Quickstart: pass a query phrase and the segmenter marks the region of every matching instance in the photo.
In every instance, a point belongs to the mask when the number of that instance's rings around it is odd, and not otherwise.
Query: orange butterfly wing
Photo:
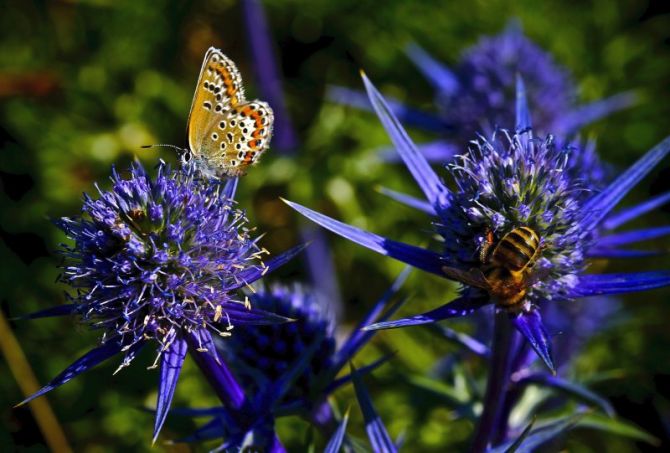
[[[234,63],[218,49],[210,48],[205,56],[196,88],[188,123],[188,134],[189,146],[194,158],[204,171],[215,176],[235,176],[243,174],[249,166],[256,162],[260,156],[267,148],[271,139],[274,116],[271,108],[267,103],[260,101],[247,102],[244,96],[241,76]]]

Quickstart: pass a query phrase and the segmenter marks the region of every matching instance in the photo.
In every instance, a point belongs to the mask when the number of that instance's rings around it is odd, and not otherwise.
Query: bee
[[[513,310],[519,308],[526,296],[528,289],[540,275],[533,272],[533,267],[539,256],[542,248],[539,235],[532,229],[526,226],[520,226],[507,233],[496,244],[492,231],[487,231],[486,240],[480,252],[481,267],[466,271],[446,266],[441,269],[450,278],[468,285],[485,290],[500,306]]]

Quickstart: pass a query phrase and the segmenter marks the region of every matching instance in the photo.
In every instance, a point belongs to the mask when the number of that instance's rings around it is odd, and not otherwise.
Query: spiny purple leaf
[[[153,443],[157,440],[158,436],[167,416],[178,380],[188,348],[186,340],[177,336],[163,353],[162,351],[158,394],[156,408],[156,415],[153,436]]]
[[[604,228],[609,230],[614,229],[628,222],[669,202],[670,202],[670,192],[666,192],[650,199],[644,202],[629,208],[624,209],[619,212],[615,213],[606,219],[603,224]]]
[[[298,142],[286,105],[281,84],[281,77],[276,62],[276,56],[273,50],[273,43],[266,16],[262,3],[258,0],[246,0],[242,3],[247,41],[252,53],[254,71],[260,90],[263,99],[267,100],[272,107],[275,116],[274,127],[273,148],[285,152],[293,151],[297,146]]]
[[[597,244],[600,247],[612,247],[659,238],[670,234],[670,226],[664,226],[660,227],[655,227],[616,233],[600,237]]]
[[[449,191],[436,174],[423,156],[418,150],[382,96],[365,74],[361,74],[372,105],[400,155],[429,202],[438,212],[448,206],[448,195]]]
[[[21,406],[42,395],[64,384],[80,374],[92,368],[102,362],[121,352],[127,344],[118,338],[113,338],[108,340],[102,345],[88,352],[69,366],[62,372],[38,391],[21,402],[17,406]],[[130,347],[128,354],[138,350],[145,343],[141,341]]]
[[[282,399],[292,387],[295,382],[308,366],[321,343],[320,339],[315,339],[311,345],[306,349],[288,366],[287,370],[278,380],[267,386],[265,390],[260,395],[256,397],[256,403],[259,408],[270,408],[274,409],[278,406]]]
[[[222,195],[226,198],[234,200],[239,180],[239,177],[232,177],[226,181],[223,188]]]
[[[447,67],[440,62],[436,60],[417,44],[412,43],[406,47],[406,52],[409,57],[420,70],[432,85],[444,95],[452,95],[459,90],[459,83],[455,74]]]
[[[311,223],[305,222],[300,228],[300,235],[304,243],[311,244],[306,248],[304,258],[309,276],[310,285],[314,288],[318,288],[318,292],[323,295],[323,299],[328,301],[329,308],[337,318],[343,311],[343,303],[336,270],[331,249],[329,245],[326,231],[318,226]]]
[[[516,78],[516,131],[521,133],[530,130],[532,127],[531,118],[528,106],[525,84],[520,74],[517,73]]]
[[[442,270],[443,263],[440,255],[428,250],[394,241],[343,223],[293,202],[286,200],[282,200],[288,205],[309,219],[335,233],[372,250],[428,272],[444,277]]]
[[[398,450],[390,437],[381,419],[375,410],[370,397],[363,383],[360,375],[352,364],[351,367],[351,373],[358,402],[364,417],[366,425],[366,429],[373,451],[377,452],[394,453]]]
[[[666,250],[646,250],[624,249],[597,246],[588,250],[587,256],[590,258],[600,258],[615,259],[619,258],[623,259],[630,258],[639,258],[663,255],[669,252]]]
[[[371,330],[388,329],[418,325],[429,324],[446,319],[467,316],[491,302],[486,299],[475,299],[468,297],[461,297],[438,308],[425,313],[406,318],[390,321],[376,323],[364,327],[364,330]]]
[[[400,102],[388,99],[387,103],[397,117],[402,120],[405,124],[418,127],[429,131],[440,132],[444,131],[445,125],[440,118],[432,114],[409,108]],[[340,104],[346,105],[368,111],[372,111],[372,106],[366,93],[361,91],[339,86],[328,86],[326,92],[326,97],[330,100]]]
[[[214,439],[219,439],[225,437],[227,433],[224,425],[224,421],[220,418],[216,417],[203,425],[189,435],[173,441],[175,443],[191,443]]]
[[[187,338],[191,355],[221,401],[228,407],[234,409],[238,409],[245,405],[246,401],[246,397],[241,386],[227,366],[225,362],[220,359],[212,337],[208,330],[204,329],[200,329],[189,332]]]
[[[225,323],[229,320],[231,325],[268,325],[281,324],[295,321],[294,319],[288,318],[277,314],[253,307],[253,303],[251,307],[246,307],[242,303],[230,302],[224,306],[220,322]],[[253,301],[253,295],[250,299]]]
[[[589,231],[596,227],[616,206],[621,199],[643,178],[662,160],[665,158],[670,151],[670,136],[666,138],[649,151],[626,171],[617,178],[606,188],[600,193],[594,196],[583,206],[582,210],[585,214],[581,222],[583,229]]]
[[[358,350],[370,340],[375,332],[366,332],[361,329],[376,319],[391,299],[405,282],[411,271],[411,267],[406,267],[399,275],[391,286],[373,307],[365,316],[335,355],[331,369],[336,374],[349,361],[351,361]],[[407,299],[404,299],[389,308],[380,319],[384,321],[394,314],[404,303]]]
[[[342,420],[339,424],[337,429],[333,435],[330,439],[324,450],[324,453],[337,453],[339,452],[345,437],[346,431],[349,415],[349,411],[348,409]]]
[[[599,406],[609,417],[615,417],[615,412],[613,406],[604,398],[587,388],[574,382],[568,381],[556,376],[552,376],[540,373],[536,373],[525,377],[519,381],[517,385],[534,384],[551,388],[558,390],[566,394],[577,398],[585,402]]]
[[[565,417],[534,429],[524,437],[520,443],[516,441],[511,441],[498,446],[490,450],[489,453],[509,453],[513,452],[526,453],[537,452],[539,447],[571,429],[584,417],[583,412]]]
[[[428,162],[443,165],[453,159],[457,155],[465,150],[456,144],[446,140],[437,140],[432,142],[416,144],[416,147]],[[402,161],[395,148],[391,147],[384,147],[379,150],[379,156],[384,161],[394,163]]]
[[[391,354],[387,354],[369,364],[357,369],[359,375],[364,376],[370,373],[393,358],[396,354],[392,353]],[[330,383],[324,393],[329,394],[333,392],[342,386],[350,382],[352,378],[352,374],[348,374],[343,376],[336,379]]]
[[[271,443],[268,449],[268,453],[287,453],[286,449],[279,438],[276,433],[272,436],[272,438]]]
[[[225,414],[225,408],[218,406],[217,407],[201,408],[172,408],[169,413],[173,416],[194,417],[192,418],[203,417],[212,417],[221,416]],[[151,412],[155,412],[153,409]]]
[[[378,190],[379,192],[400,203],[409,207],[419,210],[435,217],[436,213],[432,206],[424,200],[416,198],[412,196],[383,187],[379,187]]]
[[[513,453],[517,451],[520,447],[525,439],[527,438],[531,431],[536,421],[536,416],[531,421],[524,429],[519,437],[513,441],[513,442],[505,451],[505,453]]]
[[[265,262],[265,267],[250,267],[241,271],[236,275],[237,283],[227,288],[230,290],[238,289],[252,283],[287,263],[304,249],[309,244],[301,244],[273,257]]]
[[[612,274],[598,274],[579,276],[579,284],[571,291],[571,296],[576,298],[610,294],[617,294],[641,291],[658,288],[670,285],[670,271],[652,271],[650,272],[620,273]]]
[[[484,344],[472,337],[464,333],[460,332],[439,324],[433,324],[433,328],[445,338],[462,347],[468,351],[480,357],[484,357],[485,358],[490,356],[490,349]]]
[[[77,311],[78,304],[67,304],[63,305],[60,305],[53,307],[12,318],[14,320],[20,320],[35,319],[49,317],[53,317],[71,315]]]
[[[554,375],[556,372],[555,367],[553,362],[552,353],[551,341],[547,332],[543,324],[539,310],[533,308],[533,310],[514,315],[511,315],[512,322],[519,332],[524,336],[531,346],[551,371]]]
[[[608,98],[596,101],[590,103],[579,107],[563,116],[556,126],[556,132],[560,132],[564,136],[569,135],[580,129],[584,126],[607,116],[618,111],[623,110],[632,106],[637,102],[638,98],[635,93],[630,91],[616,94]]]

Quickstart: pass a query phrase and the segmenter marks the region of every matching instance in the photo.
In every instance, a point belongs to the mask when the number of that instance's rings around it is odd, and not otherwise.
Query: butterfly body
[[[233,177],[241,175],[267,150],[271,138],[274,119],[273,111],[267,103],[259,100],[246,101],[241,76],[234,63],[219,50],[212,47],[206,53],[197,83],[188,123],[188,138],[190,154],[195,163],[204,174],[215,177]]]

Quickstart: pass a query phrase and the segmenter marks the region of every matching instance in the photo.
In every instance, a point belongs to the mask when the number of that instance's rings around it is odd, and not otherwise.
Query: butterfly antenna
[[[166,147],[175,149],[181,152],[185,152],[189,150],[170,144],[153,144],[151,145],[142,145],[141,148],[146,149],[154,147]]]

